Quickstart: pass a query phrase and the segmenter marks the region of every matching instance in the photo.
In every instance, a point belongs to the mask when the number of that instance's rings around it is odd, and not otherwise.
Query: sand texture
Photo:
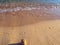
[[[39,8],[41,9],[27,10],[21,10],[14,12],[4,12],[0,13],[0,45],[7,45],[12,43],[16,43],[20,42],[22,38],[27,40],[27,44],[30,45],[60,45],[60,13],[57,14],[56,9],[54,9],[58,7],[54,7],[54,8],[47,6],[49,7],[44,6],[42,7]],[[47,8],[44,8],[45,7]],[[51,8],[53,9],[50,9]]]

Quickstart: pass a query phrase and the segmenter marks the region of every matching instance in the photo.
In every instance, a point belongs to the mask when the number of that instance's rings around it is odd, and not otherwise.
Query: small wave
[[[15,7],[17,8],[12,8],[4,9],[0,9],[0,13],[7,12],[13,12],[14,10],[14,12],[22,10],[21,11],[27,10],[25,11],[32,10],[38,9],[39,11],[40,7],[24,7],[26,8],[19,7]]]
[[[59,8],[60,10],[60,7],[52,6],[54,7],[50,8],[38,6],[39,7],[23,7],[25,8],[20,7],[10,8],[4,9],[0,9],[0,13],[7,12],[13,12],[22,11],[27,10],[25,11],[37,10],[43,9],[46,10],[54,10]]]

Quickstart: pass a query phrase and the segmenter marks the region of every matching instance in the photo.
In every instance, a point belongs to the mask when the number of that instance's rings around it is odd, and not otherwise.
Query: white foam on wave
[[[36,10],[45,9],[43,10],[48,10],[52,11],[57,9],[58,8],[60,9],[60,7],[59,7],[52,6],[54,7],[47,9],[49,8],[43,7],[43,8],[39,6],[40,7],[23,7],[25,8],[20,7],[10,8],[4,9],[0,9],[0,13],[7,12],[16,12],[21,10],[22,11],[26,10],[27,11]]]
[[[0,13],[7,12],[11,12],[15,11],[14,12],[22,10],[21,11],[27,10],[28,11],[38,9],[39,11],[40,7],[24,7],[26,8],[19,7],[15,7],[17,8],[12,8],[4,9],[0,9]]]
[[[28,7],[23,8],[25,9],[21,9],[24,10],[32,10],[32,8]]]

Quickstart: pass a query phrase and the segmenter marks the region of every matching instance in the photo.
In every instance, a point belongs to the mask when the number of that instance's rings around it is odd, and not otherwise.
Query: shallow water
[[[45,7],[42,8],[41,6],[33,7],[25,6],[27,7],[21,8],[23,7],[18,7],[12,8],[0,9],[0,13],[9,12],[13,12],[22,11],[27,10],[25,11],[36,10],[44,9],[44,10],[55,14],[58,15],[60,14],[59,11],[60,13],[60,7],[59,6],[55,6],[51,8]]]
[[[7,3],[12,2],[31,2],[42,3],[48,3],[52,4],[50,3],[55,4],[60,4],[60,0],[0,0],[0,3],[5,3],[9,2]]]

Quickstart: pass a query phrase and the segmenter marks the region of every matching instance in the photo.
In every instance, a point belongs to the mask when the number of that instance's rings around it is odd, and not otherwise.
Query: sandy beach
[[[58,7],[54,6],[39,6],[41,5],[35,6],[33,6],[29,5],[31,6],[26,6],[24,7],[20,6],[19,7],[19,9],[20,10],[16,11],[14,11],[14,7],[16,10],[18,9],[16,7],[17,7],[19,6],[17,6],[15,7],[14,6],[10,8],[11,7],[6,7],[4,8],[0,7],[1,10],[0,11],[1,11],[0,16],[0,45],[7,45],[12,43],[16,43],[20,42],[22,38],[27,40],[27,44],[30,45],[60,45],[60,12],[59,14],[60,10],[59,11],[60,7],[56,6]],[[11,12],[4,10],[6,9],[9,10],[7,9],[11,10],[13,11],[9,11]],[[31,8],[34,7],[34,9]],[[21,7],[21,11],[20,8],[20,7]],[[27,7],[29,8],[26,8]]]

